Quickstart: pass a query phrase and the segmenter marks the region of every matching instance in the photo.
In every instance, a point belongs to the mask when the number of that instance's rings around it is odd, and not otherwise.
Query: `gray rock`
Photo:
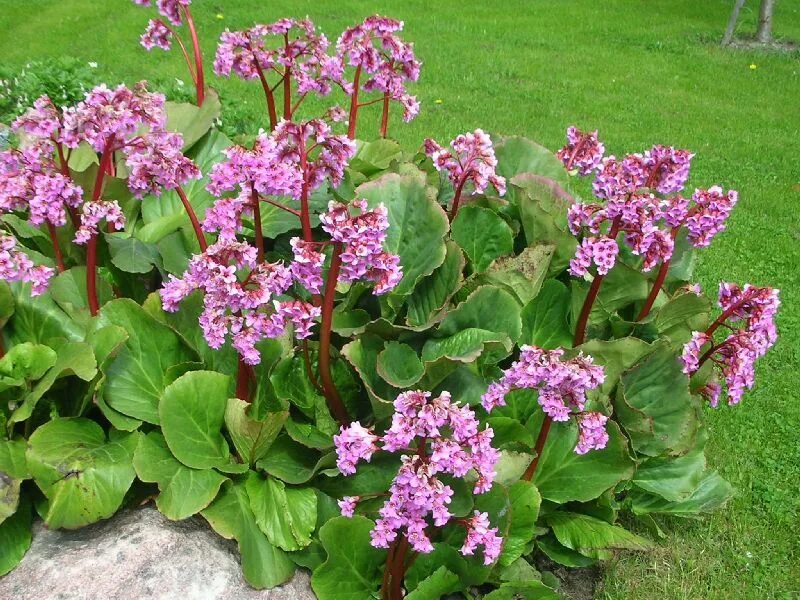
[[[111,519],[74,531],[50,531],[38,523],[34,528],[32,546],[19,566],[0,581],[0,598],[13,598],[17,600],[96,600],[154,599],[203,600],[208,599],[313,600],[308,573],[300,571],[286,585],[270,590],[257,591],[248,586],[241,572],[236,544],[222,538],[212,531],[202,518],[197,517],[178,522],[169,521],[153,508],[123,511]]]

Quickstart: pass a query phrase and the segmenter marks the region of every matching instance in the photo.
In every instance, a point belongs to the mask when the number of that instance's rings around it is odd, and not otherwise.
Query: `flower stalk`
[[[322,302],[322,318],[319,342],[319,367],[321,384],[329,407],[334,417],[343,426],[349,425],[350,419],[333,380],[331,369],[331,341],[333,310],[336,291],[336,286],[341,266],[342,243],[333,243],[333,250]]]

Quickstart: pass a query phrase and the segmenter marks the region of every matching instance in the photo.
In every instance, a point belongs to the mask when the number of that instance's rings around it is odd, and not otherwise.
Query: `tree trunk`
[[[725,32],[721,44],[725,46],[730,44],[732,40],[738,20],[740,12],[746,0],[736,0]]]
[[[759,43],[768,43],[772,41],[772,25],[775,0],[761,0],[761,3],[759,13],[759,22],[756,36]]]

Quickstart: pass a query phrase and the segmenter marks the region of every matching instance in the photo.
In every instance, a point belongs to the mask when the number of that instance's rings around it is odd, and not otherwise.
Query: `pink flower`
[[[586,412],[578,416],[579,438],[575,451],[578,454],[584,454],[592,450],[601,450],[605,448],[609,440],[609,436],[605,428],[608,417],[597,412]]]
[[[9,282],[28,282],[32,283],[31,296],[37,296],[43,294],[46,290],[50,280],[55,273],[54,269],[41,265],[35,266],[26,253],[19,249],[17,239],[8,233],[0,234],[0,279]]]
[[[88,243],[90,239],[99,233],[98,226],[100,222],[104,220],[111,225],[117,230],[122,230],[125,225],[125,218],[121,208],[116,200],[99,200],[97,201],[88,201],[83,204],[82,208],[80,225],[75,234],[74,243],[82,245]]]
[[[55,137],[60,131],[62,127],[62,117],[61,113],[55,106],[52,101],[47,95],[43,95],[36,100],[31,108],[13,122],[12,127],[15,131],[23,131],[27,134],[36,138],[49,140]]]
[[[166,51],[171,48],[173,33],[171,29],[162,21],[158,19],[151,19],[145,31],[140,38],[140,43],[145,49],[149,51],[157,47]]]
[[[678,197],[672,198],[666,201],[665,220],[668,225],[674,228],[686,226],[690,243],[697,248],[707,247],[716,235],[725,229],[727,220],[738,200],[738,193],[732,189],[726,193],[718,186],[713,186],[707,190],[696,189],[691,201]]]
[[[567,170],[575,169],[583,176],[590,174],[600,165],[606,148],[599,140],[597,131],[589,133],[580,131],[576,127],[572,126],[567,129],[567,143],[557,154],[558,158],[564,163]]]
[[[345,474],[355,474],[357,462],[362,459],[369,460],[377,450],[379,441],[384,451],[401,453],[401,464],[389,490],[389,497],[379,511],[379,516],[371,533],[372,546],[386,549],[402,531],[415,551],[426,554],[434,550],[428,531],[431,527],[443,527],[453,518],[449,509],[454,490],[440,479],[441,475],[461,477],[474,470],[478,476],[473,493],[482,494],[491,488],[499,453],[491,445],[493,433],[489,427],[481,430],[472,408],[452,403],[450,393],[444,392],[434,399],[430,392],[408,391],[399,395],[394,402],[395,412],[390,429],[380,438],[356,422],[334,438],[340,471]],[[499,555],[501,542],[496,529],[489,529],[488,515],[476,513],[474,518],[464,524],[468,530],[468,538],[461,551],[470,556],[478,546],[483,545],[485,562],[490,565]],[[344,515],[350,517],[359,498],[346,496],[339,503]]]
[[[302,285],[310,292],[314,294],[320,294],[323,283],[322,272],[322,268],[326,257],[323,253],[316,250],[316,245],[312,243],[304,241],[297,237],[293,237],[290,241],[294,256],[294,259],[290,267],[295,280]]]
[[[184,185],[194,179],[200,179],[201,175],[200,171],[194,163],[182,154],[183,138],[181,134],[164,132],[151,132],[132,141],[125,146],[126,164],[129,170],[128,187],[136,197],[141,199],[146,194],[160,195],[165,190],[171,190]]]
[[[355,510],[360,499],[358,496],[346,496],[337,502],[340,509],[342,515],[349,518],[353,516]]]
[[[398,255],[384,251],[387,230],[389,226],[387,210],[383,204],[378,205],[374,210],[368,210],[366,200],[354,200],[348,205],[330,201],[327,213],[320,215],[323,230],[330,234],[333,240],[343,245],[341,256],[342,266],[339,278],[340,282],[353,282],[361,280],[375,283],[373,292],[378,295],[388,292],[396,286],[402,278],[402,269]],[[359,211],[356,215],[351,215],[351,209]]]
[[[474,188],[473,193],[479,194],[484,192],[491,183],[501,196],[505,194],[506,188],[506,182],[504,178],[496,174],[497,161],[490,136],[478,128],[474,132],[462,134],[456,137],[451,143],[454,152],[444,149],[431,139],[425,140],[425,152],[432,160],[436,169],[447,174],[453,186],[457,189],[462,189],[466,182],[471,182]]]
[[[333,438],[337,454],[337,466],[344,475],[354,474],[356,470],[356,464],[361,460],[370,461],[372,456],[378,449],[377,442],[379,438],[368,429],[364,427],[357,421],[352,423],[346,428],[342,427],[340,433]]]

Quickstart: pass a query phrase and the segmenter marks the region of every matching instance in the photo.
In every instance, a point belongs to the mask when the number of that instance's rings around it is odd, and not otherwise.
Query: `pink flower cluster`
[[[191,0],[155,0],[155,4],[160,14],[169,20],[174,26],[180,26],[183,22],[183,16],[180,11],[191,4]],[[136,4],[145,7],[152,7],[152,0],[132,0]]]
[[[348,204],[344,204],[333,201],[329,203],[328,212],[320,216],[322,227],[331,236],[334,241],[343,245],[341,254],[342,266],[338,281],[351,282],[362,280],[374,282],[374,293],[378,295],[386,293],[393,289],[402,279],[402,269],[399,256],[383,249],[389,225],[387,211],[383,203],[369,211],[365,200],[355,200]],[[351,210],[358,211],[355,215],[351,215]]]
[[[593,265],[599,275],[605,275],[615,265],[619,251],[617,237],[621,232],[632,253],[643,258],[642,269],[647,272],[657,265],[669,261],[674,251],[674,241],[681,227],[687,227],[689,242],[696,247],[705,247],[722,230],[738,198],[736,191],[724,192],[718,185],[705,190],[697,189],[690,200],[677,196],[662,199],[652,191],[663,196],[680,192],[688,179],[692,153],[670,147],[657,145],[642,154],[631,154],[618,161],[613,155],[603,159],[604,145],[597,139],[597,132],[584,133],[571,126],[567,131],[568,142],[557,154],[568,168],[576,167],[581,176],[596,172],[592,191],[604,203],[574,203],[567,212],[570,231],[578,236],[586,227],[591,235],[583,238],[570,265],[570,273],[577,277],[585,276]]]
[[[658,264],[670,259],[674,250],[674,241],[670,232],[659,227],[662,216],[661,201],[652,194],[637,194],[629,196],[613,198],[604,204],[593,204],[575,203],[568,209],[568,222],[571,233],[578,235],[585,226],[593,235],[583,239],[570,263],[570,273],[577,277],[585,275],[592,264],[596,265],[598,273],[602,275],[608,272],[614,266],[619,250],[617,243],[617,235],[624,232],[624,240],[634,254],[643,257],[642,270],[648,271]]]
[[[690,375],[696,372],[708,359],[718,366],[726,383],[729,404],[733,405],[739,403],[746,389],[753,389],[755,374],[755,361],[766,353],[777,341],[777,332],[775,320],[780,303],[778,290],[767,287],[758,287],[747,284],[742,288],[735,284],[722,282],[720,286],[718,303],[723,312],[706,332],[693,332],[691,340],[683,347],[682,359],[684,372]],[[719,384],[711,383],[701,392],[708,397],[712,406],[716,407],[721,391]],[[717,328],[723,325],[731,328],[731,332],[721,343],[715,343],[713,335]],[[739,329],[729,324],[740,324]],[[703,347],[708,349],[703,354]]]
[[[151,19],[148,24],[144,32],[140,37],[140,42],[143,47],[149,51],[157,47],[165,51],[171,48],[173,36],[173,30],[160,19]]]
[[[65,225],[67,218],[67,207],[76,208],[83,202],[83,190],[68,177],[62,174],[53,159],[54,145],[48,140],[41,140],[36,143],[21,150],[12,149],[0,153],[0,211],[4,213],[18,211],[28,212],[29,223],[36,226],[47,223],[57,227]]]
[[[55,273],[53,269],[42,265],[34,266],[28,255],[18,249],[16,237],[0,232],[0,279],[10,282],[28,282],[32,283],[31,295],[36,296],[45,292],[50,279]]]
[[[664,213],[664,220],[667,225],[673,228],[685,226],[687,230],[689,243],[698,248],[707,247],[716,235],[725,229],[726,222],[738,200],[738,193],[732,189],[726,193],[720,186],[713,186],[706,190],[696,189],[690,201],[679,196],[672,197],[665,202]]]
[[[583,176],[588,175],[598,168],[601,162],[605,151],[605,146],[598,140],[598,131],[586,133],[571,125],[567,130],[567,143],[557,154],[558,158],[563,162],[567,170],[577,169],[578,173]]]
[[[324,34],[317,34],[313,23],[308,19],[299,20],[286,18],[268,25],[258,24],[244,31],[231,31],[226,29],[221,35],[214,63],[214,70],[217,75],[227,77],[233,73],[246,80],[250,80],[277,74],[282,77],[289,77],[296,83],[298,93],[303,96],[311,91],[323,96],[330,94],[332,80],[331,59],[326,53],[329,43]],[[270,36],[280,41],[272,49],[268,42]]]
[[[581,355],[563,361],[564,349],[547,350],[527,345],[522,347],[520,357],[509,369],[505,370],[502,378],[491,384],[481,400],[484,407],[488,412],[498,406],[504,406],[506,396],[514,389],[533,389],[538,391],[538,401],[544,413],[554,421],[567,421],[573,413],[578,413],[577,418],[580,433],[575,452],[582,455],[590,450],[604,448],[609,438],[605,430],[606,417],[599,413],[585,412],[586,393],[602,384],[605,377],[602,367],[594,364],[592,357]]]
[[[275,338],[283,334],[289,321],[294,325],[295,336],[301,339],[309,336],[315,319],[320,316],[320,309],[308,303],[295,300],[278,300],[277,297],[286,293],[293,281],[291,270],[281,263],[257,262],[257,248],[232,240],[223,239],[191,259],[187,272],[179,279],[171,275],[160,291],[164,309],[171,312],[176,311],[181,301],[196,289],[204,293],[204,308],[199,322],[209,346],[216,349],[221,347],[230,333],[233,347],[239,352],[245,362],[252,365],[260,363],[260,355],[254,344],[265,338]],[[242,281],[237,274],[245,270],[248,274]]]
[[[416,59],[412,44],[405,42],[396,34],[403,30],[403,22],[375,15],[367,18],[360,24],[345,30],[337,41],[337,54],[333,61],[336,66],[330,69],[332,75],[347,94],[352,95],[361,90],[368,92],[379,92],[400,103],[404,109],[404,119],[407,123],[419,113],[419,103],[416,97],[406,93],[406,82],[415,82],[419,78],[421,63]],[[344,77],[344,71],[349,66],[358,69],[360,79],[349,82]]]
[[[162,94],[152,93],[147,90],[145,82],[139,82],[131,89],[122,84],[113,90],[104,85],[100,85],[89,92],[84,100],[73,107],[66,108],[63,115],[64,127],[60,141],[70,148],[76,148],[82,141],[87,141],[98,153],[122,149],[127,139],[132,137],[143,127],[162,131],[166,123],[165,98]]]
[[[82,245],[88,243],[91,238],[99,233],[98,225],[104,220],[111,225],[117,230],[122,230],[125,225],[125,218],[121,208],[116,200],[91,200],[86,202],[82,205],[81,218],[81,223],[75,234],[74,243]]]
[[[160,195],[165,190],[172,190],[184,185],[191,180],[200,179],[202,175],[197,166],[182,153],[183,139],[181,134],[159,131],[153,131],[132,140],[124,147],[129,174],[127,184],[133,195],[140,199],[147,194]]]
[[[487,188],[489,184],[493,185],[500,195],[504,195],[506,190],[506,179],[496,174],[497,161],[490,136],[480,129],[470,133],[461,134],[451,141],[453,152],[442,148],[436,141],[426,138],[424,146],[426,154],[431,157],[437,170],[446,173],[458,194],[467,182],[471,182],[474,188],[474,194],[483,193]]]
[[[452,521],[459,523],[467,528],[467,537],[461,550],[464,555],[472,555],[479,545],[484,546],[484,560],[487,565],[495,561],[501,550],[502,541],[495,528],[490,528],[487,514],[478,512],[470,519],[454,519],[449,509],[453,494],[452,488],[441,481],[439,475],[463,477],[473,470],[478,476],[473,490],[477,494],[484,493],[491,488],[499,453],[491,445],[494,431],[490,428],[481,429],[471,407],[454,404],[446,391],[434,399],[430,392],[409,391],[400,394],[394,402],[395,412],[391,426],[381,438],[357,422],[344,429],[334,438],[340,471],[346,475],[355,473],[359,460],[369,461],[381,442],[383,451],[402,454],[401,465],[389,491],[389,497],[379,512],[380,516],[371,534],[373,547],[386,548],[402,533],[417,552],[428,553],[434,549],[426,531],[430,526],[441,527]],[[349,496],[339,501],[343,515],[351,517],[361,498]]]
[[[33,106],[20,116],[13,122],[12,127],[17,132],[22,131],[35,138],[45,140],[58,139],[63,125],[61,112],[56,108],[52,101],[46,94],[34,101]]]

